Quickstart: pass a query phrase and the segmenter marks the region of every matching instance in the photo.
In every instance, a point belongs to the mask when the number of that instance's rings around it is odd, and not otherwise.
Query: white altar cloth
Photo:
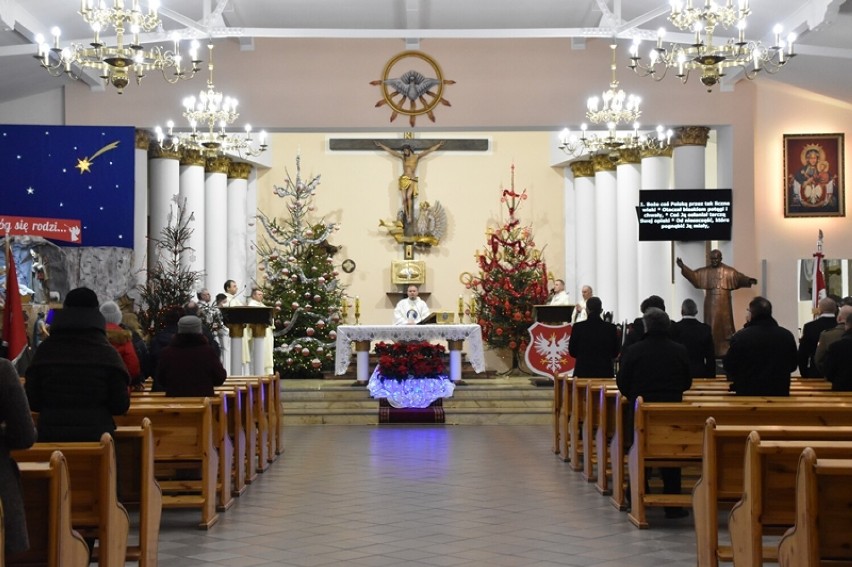
[[[337,327],[335,373],[338,375],[345,374],[350,364],[352,352],[351,341],[373,341],[380,340],[403,341],[426,341],[435,340],[458,341],[467,341],[467,358],[474,370],[478,373],[485,371],[485,362],[481,326],[473,324],[468,325],[377,325],[373,326],[359,325],[342,325]],[[363,380],[368,379],[365,372]]]

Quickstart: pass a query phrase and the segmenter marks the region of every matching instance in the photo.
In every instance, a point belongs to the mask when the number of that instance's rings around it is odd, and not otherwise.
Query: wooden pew
[[[92,554],[97,556],[99,567],[124,567],[129,529],[129,517],[127,511],[119,502],[117,496],[116,455],[114,441],[110,434],[104,433],[99,442],[36,443],[30,448],[10,452],[17,462],[43,462],[49,460],[55,451],[61,451],[67,464],[71,495],[71,520],[73,528],[86,537],[98,538],[98,545]]]
[[[215,388],[217,394],[222,394],[227,398],[229,410],[227,418],[227,433],[231,441],[233,455],[231,471],[232,487],[232,495],[237,497],[243,494],[246,489],[245,477],[246,439],[244,427],[243,406],[246,396],[239,393],[239,387],[233,386],[224,386]]]
[[[249,382],[227,382],[216,389],[232,390],[239,397],[241,410],[241,428],[242,454],[237,458],[237,442],[235,438],[235,464],[241,464],[242,476],[241,482],[237,482],[235,475],[235,486],[240,494],[245,490],[245,486],[252,483],[257,477],[256,455],[257,451],[258,429],[257,423],[254,417],[256,409],[255,401],[256,384]]]
[[[763,537],[765,533],[781,533],[794,525],[796,514],[796,475],[799,458],[806,448],[811,448],[819,458],[852,459],[852,441],[825,441],[811,440],[789,441],[763,441],[757,432],[752,432],[747,439],[745,458],[743,496],[730,512],[729,523],[734,563],[738,567],[754,567],[762,565],[764,560],[777,561],[777,546],[764,546]],[[842,525],[836,525],[834,529],[843,530]]]
[[[852,427],[837,426],[824,427],[769,426],[763,425],[721,426],[716,424],[715,418],[709,418],[705,424],[701,478],[695,486],[692,497],[699,567],[717,567],[719,561],[732,561],[733,555],[731,546],[719,546],[718,517],[720,504],[731,505],[739,501],[743,494],[744,464],[747,440],[750,433],[756,432],[762,440],[823,440],[852,441]]]
[[[274,443],[270,443],[271,436],[270,431],[270,411],[269,400],[271,383],[268,376],[254,376],[240,377],[230,377],[226,380],[225,385],[244,384],[253,390],[253,409],[254,425],[253,430],[256,436],[255,445],[256,453],[247,452],[247,457],[253,461],[256,472],[262,473],[267,469],[271,460],[270,453]]]
[[[781,401],[754,401],[739,397],[730,402],[700,404],[686,403],[645,403],[640,397],[636,402],[634,413],[634,439],[628,458],[630,479],[631,503],[630,521],[639,528],[649,527],[645,516],[646,506],[688,506],[691,502],[690,495],[645,494],[645,467],[680,467],[699,464],[702,454],[704,426],[707,418],[714,417],[719,424],[732,425],[757,423],[776,425],[852,425],[852,403],[843,403],[830,398],[785,398]]]
[[[200,528],[209,530],[218,520],[217,505],[217,483],[219,456],[214,441],[214,428],[211,404],[207,397],[200,403],[165,403],[138,405],[132,403],[126,416],[114,416],[118,425],[136,425],[144,418],[149,418],[153,426],[155,445],[155,473],[163,492],[163,508],[199,508],[201,512]],[[194,471],[200,479],[175,479],[175,470]]]
[[[574,378],[570,397],[571,405],[569,424],[569,458],[572,469],[576,471],[585,470],[584,461],[591,452],[591,439],[583,437],[581,433],[587,420],[587,386],[591,383],[606,383],[615,384],[614,378]]]
[[[86,543],[82,536],[72,528],[71,517],[71,500],[67,464],[61,452],[54,451],[47,462],[23,462],[19,463],[30,548],[27,552],[6,556],[4,564],[8,567],[43,565],[50,567],[86,567],[89,562],[89,551]]]
[[[564,461],[568,459],[567,443],[568,427],[568,423],[570,412],[570,402],[566,408],[564,401],[566,398],[570,399],[570,393],[566,395],[565,389],[570,389],[573,378],[566,374],[556,375],[554,380],[553,401],[552,407],[553,423],[553,453],[560,455]]]
[[[158,563],[158,543],[162,510],[162,491],[155,477],[154,466],[154,443],[153,428],[149,419],[144,418],[139,427],[121,426],[116,429],[114,436],[118,458],[118,498],[123,505],[137,507],[139,511],[138,544],[127,546],[126,561],[138,561],[140,567],[156,567]]]
[[[233,422],[229,416],[233,410],[232,404],[236,401],[233,395],[229,397],[226,391],[220,391],[214,396],[209,398],[214,424],[214,443],[219,455],[219,463],[217,477],[217,508],[221,511],[225,511],[233,505],[234,500],[232,487],[233,483],[234,443],[229,430]],[[155,393],[147,395],[135,395],[131,397],[131,405],[136,406],[182,403],[201,403],[206,398],[196,397],[169,397]]]
[[[796,516],[794,526],[785,533],[778,546],[778,554],[781,567],[792,567],[830,565],[844,567],[852,566],[852,548],[849,537],[852,526],[852,459],[829,459],[817,458],[818,452],[806,448],[801,455],[797,470],[796,491]]]

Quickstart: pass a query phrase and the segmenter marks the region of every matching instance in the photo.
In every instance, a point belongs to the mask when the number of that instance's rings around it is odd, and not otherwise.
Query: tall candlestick
[[[459,295],[458,302],[458,311],[460,315],[460,318],[462,314],[463,316],[464,310],[464,300],[462,295]]]
[[[344,297],[341,302],[341,312],[342,316],[345,320],[348,314],[348,308],[347,299]]]
[[[358,296],[356,296],[355,301],[355,313],[356,315],[360,315],[360,300]]]

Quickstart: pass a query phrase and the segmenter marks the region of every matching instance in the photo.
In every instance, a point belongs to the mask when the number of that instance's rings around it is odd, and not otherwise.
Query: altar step
[[[530,425],[551,423],[552,388],[534,386],[527,375],[484,379],[464,379],[464,384],[456,387],[453,397],[444,399],[445,423],[449,425]],[[353,425],[376,425],[379,421],[377,400],[372,399],[364,386],[353,386],[353,381],[329,380],[282,380],[282,400],[283,422],[285,426],[324,424]]]

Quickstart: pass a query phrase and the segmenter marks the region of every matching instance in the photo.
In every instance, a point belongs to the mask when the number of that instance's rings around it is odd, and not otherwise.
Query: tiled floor
[[[550,452],[550,426],[321,426],[285,427],[285,452],[246,492],[209,532],[194,529],[197,512],[164,510],[160,544],[160,567],[229,566],[302,566],[349,565],[356,566],[536,566],[658,567],[695,565],[695,545],[691,519],[666,521],[658,508],[649,512],[652,529],[638,530],[597,491]]]

